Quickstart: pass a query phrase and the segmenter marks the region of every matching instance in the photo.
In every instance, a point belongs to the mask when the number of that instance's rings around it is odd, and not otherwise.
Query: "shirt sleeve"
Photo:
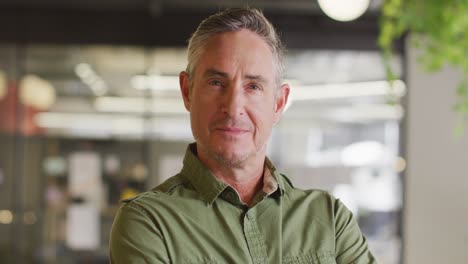
[[[143,210],[130,204],[125,204],[119,209],[112,226],[110,237],[110,264],[117,264],[121,263],[130,264],[150,263],[154,264],[159,263],[170,263],[163,236],[155,224],[149,218]]]
[[[370,251],[366,239],[362,234],[357,222],[352,215],[352,213],[338,200],[336,200],[335,209],[335,255],[337,264],[375,264],[377,263],[374,257]]]

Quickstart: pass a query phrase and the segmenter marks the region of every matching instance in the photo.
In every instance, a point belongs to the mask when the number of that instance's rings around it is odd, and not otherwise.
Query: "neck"
[[[210,158],[209,154],[202,150],[198,149],[198,157],[200,160],[217,178],[233,187],[238,193],[243,203],[250,204],[255,195],[263,186],[263,175],[264,169],[265,153],[258,153],[249,159],[240,166],[230,166],[214,158]]]
[[[223,181],[228,184],[235,189],[238,193],[242,202],[249,205],[253,199],[255,195],[263,186],[263,165],[262,168],[251,172],[238,170],[223,172],[214,173],[217,178]],[[251,178],[246,178],[248,172]]]

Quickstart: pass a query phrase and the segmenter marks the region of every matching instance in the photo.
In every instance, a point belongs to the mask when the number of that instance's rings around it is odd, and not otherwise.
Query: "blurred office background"
[[[468,232],[462,223],[468,223],[467,136],[456,138],[452,133],[457,117],[452,111],[455,95],[443,87],[455,86],[462,74],[450,69],[436,75],[427,75],[419,71],[415,51],[403,40],[396,44],[397,53],[391,62],[398,78],[391,90],[386,82],[386,74],[381,54],[376,45],[380,1],[372,0],[364,15],[352,22],[338,22],[326,16],[314,0],[262,1],[231,1],[147,0],[143,1],[107,0],[71,2],[57,1],[8,0],[0,2],[0,180],[0,263],[108,263],[109,231],[120,200],[150,189],[179,171],[186,145],[193,141],[188,117],[178,90],[178,73],[186,67],[186,41],[202,19],[220,8],[240,6],[245,2],[262,9],[280,31],[288,49],[286,60],[286,78],[292,87],[290,104],[272,133],[268,153],[279,169],[287,174],[297,187],[326,189],[342,200],[354,213],[380,263],[463,263],[467,258]]]

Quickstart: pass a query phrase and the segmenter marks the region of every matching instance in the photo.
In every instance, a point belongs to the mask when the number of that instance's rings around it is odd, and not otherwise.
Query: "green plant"
[[[395,40],[400,38],[406,33],[411,33],[411,43],[423,52],[419,59],[420,64],[428,71],[438,71],[445,65],[450,65],[463,70],[463,78],[457,89],[458,100],[455,106],[455,110],[464,118],[468,117],[468,4],[468,0],[384,0],[382,8],[382,14],[380,22],[380,32],[378,43],[383,52],[386,63],[388,80],[396,79],[394,74],[388,63],[393,53],[393,44]]]

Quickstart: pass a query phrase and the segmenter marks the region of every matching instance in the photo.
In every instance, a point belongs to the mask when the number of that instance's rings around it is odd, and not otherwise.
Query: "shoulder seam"
[[[151,220],[149,215],[141,208],[139,204],[138,204],[137,204],[134,200],[130,201],[124,204],[123,206],[127,206],[132,208],[136,210],[145,215],[145,217],[149,219],[150,220]]]
[[[143,197],[148,195],[151,194],[155,193],[156,195],[156,192],[152,192],[147,191],[140,193],[137,195],[130,198],[124,199],[120,201],[124,204],[128,204],[134,201],[136,201]]]
[[[182,178],[180,174],[176,174],[176,175],[168,179],[158,186],[152,189],[151,191],[155,193],[168,193],[172,192],[172,190],[178,186],[182,185],[186,183],[186,180]]]

